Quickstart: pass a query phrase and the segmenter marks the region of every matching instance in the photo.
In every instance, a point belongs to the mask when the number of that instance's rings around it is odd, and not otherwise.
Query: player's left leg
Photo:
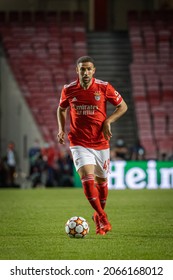
[[[96,176],[95,179],[95,185],[98,190],[99,194],[100,204],[101,202],[102,209],[105,209],[107,199],[108,195],[108,185],[107,178],[100,178]]]
[[[98,191],[99,195],[100,202],[102,209],[105,209],[107,199],[108,195],[108,181],[107,179],[109,171],[109,165],[110,159],[109,161],[110,153],[109,149],[104,149],[106,150],[95,151],[96,164],[95,171],[95,185]],[[112,227],[107,218],[107,215],[103,217],[100,216],[96,213],[95,212],[93,216],[97,229],[97,224],[98,226],[99,224],[101,232],[104,227],[105,234],[108,231],[110,231]]]
[[[106,214],[103,209],[101,205],[99,196],[99,192],[95,185],[94,176],[92,173],[93,167],[92,165],[85,165],[87,166],[82,166],[78,171],[79,174],[81,178],[83,188],[85,195],[93,209],[95,210],[93,217],[96,227],[96,234],[99,234],[104,235],[109,230],[107,224],[100,223],[100,218],[101,216],[104,220],[106,218]]]
[[[95,177],[95,185],[98,190],[100,203],[102,208],[103,209],[104,209],[106,204],[108,193],[108,185],[107,178],[103,178]],[[96,225],[96,233],[103,235],[108,231],[111,230],[111,226],[109,222],[108,221],[106,222],[108,225],[105,231],[103,230],[102,226],[102,222],[100,220],[99,216],[97,212],[94,212],[93,219]],[[107,220],[107,215],[106,218]]]
[[[99,194],[99,193],[96,187],[95,188],[94,175],[94,166],[92,165],[85,165],[81,167],[80,167],[78,171],[79,176],[80,176],[84,192],[86,197],[93,208],[99,215],[104,215],[104,211],[100,203]]]

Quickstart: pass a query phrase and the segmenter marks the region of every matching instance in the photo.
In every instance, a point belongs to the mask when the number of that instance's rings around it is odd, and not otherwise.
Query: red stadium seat
[[[47,11],[46,14],[46,20],[48,24],[49,26],[49,24],[54,25],[58,23],[58,13],[55,11]]]
[[[31,11],[22,11],[21,14],[21,20],[23,25],[32,25],[33,19],[33,15]]]
[[[86,36],[85,29],[83,25],[83,14],[79,13],[73,13],[74,19],[71,12],[61,12],[58,18],[58,13],[53,11],[47,12],[37,11],[33,13],[29,11],[23,11],[16,14],[11,12],[9,17],[10,25],[6,19],[6,13],[0,13],[0,29],[4,50],[14,75],[24,97],[45,140],[55,142],[56,138],[53,132],[57,130],[56,117],[56,110],[60,95],[63,85],[76,78],[74,66],[75,60],[77,55],[86,54]],[[4,26],[1,30],[1,22]],[[50,113],[50,106],[52,109],[52,113]],[[73,20],[75,21],[73,25]]]
[[[5,11],[0,11],[0,22],[1,24],[6,23],[7,17],[7,15]]]
[[[20,21],[20,13],[17,11],[10,11],[9,13],[8,20],[10,24],[19,23]]]
[[[133,98],[135,102],[135,109],[139,131],[140,140],[151,138],[156,147],[152,150],[157,157],[157,148],[156,143],[163,143],[164,138],[166,137],[172,140],[171,135],[173,135],[173,118],[168,115],[168,112],[172,111],[173,99],[173,84],[172,80],[173,68],[172,42],[173,26],[173,11],[153,11],[155,12],[146,11],[140,12],[133,11],[128,13],[128,20],[129,34],[132,50],[132,56],[133,60],[130,66]],[[148,106],[144,105],[148,102]],[[149,149],[150,145],[146,148]]]

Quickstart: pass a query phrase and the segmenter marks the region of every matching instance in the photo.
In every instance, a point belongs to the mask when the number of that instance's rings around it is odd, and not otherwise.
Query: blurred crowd
[[[29,185],[30,187],[34,188],[42,186],[48,187],[59,186],[73,186],[73,162],[70,153],[66,152],[57,153],[57,151],[53,146],[46,142],[42,147],[37,139],[28,151],[29,167],[28,173],[25,178],[25,185]],[[6,155],[0,159],[0,187],[19,187],[17,182],[19,182],[18,178],[20,173],[21,172],[17,154],[15,150],[15,145],[11,141],[7,148]]]
[[[129,148],[126,142],[123,138],[124,137],[118,137],[116,141],[114,147],[111,148],[110,153],[110,158],[112,161],[115,160],[132,160],[136,161],[141,160],[145,160],[145,149],[141,144],[139,140],[138,139],[134,145],[135,146],[133,146]]]
[[[8,145],[6,152],[6,154],[2,157],[0,157],[0,187],[6,187],[8,186],[13,187],[17,186],[16,181],[15,183],[16,172],[16,168],[18,165],[18,158],[17,154],[15,150],[15,144],[12,142],[11,141]]]
[[[124,141],[123,137],[118,137],[115,143],[114,147],[111,148],[110,154],[110,158],[112,161],[115,160],[127,160],[138,161],[149,160],[149,156],[147,155],[146,157],[146,150],[144,146],[142,145],[138,139],[136,141],[132,147],[128,147],[125,140]],[[158,151],[155,159],[161,161],[172,161],[173,159],[173,152],[168,154],[169,153]]]
[[[28,153],[29,167],[28,174],[25,175],[25,185],[28,185],[33,188],[44,186],[44,187],[63,186],[71,187],[74,185],[73,178],[73,162],[70,151],[64,150],[66,151],[57,152],[57,149],[52,145],[46,142],[42,147],[37,139],[35,140],[32,147],[29,149]],[[21,182],[17,179],[21,171],[17,153],[16,152],[14,143],[10,142],[7,147],[6,154],[2,157],[0,157],[0,187],[20,187]],[[118,137],[116,141],[114,146],[110,150],[110,158],[112,161],[123,160],[132,160],[136,161],[145,160],[145,148],[141,144],[139,140],[136,141],[135,145],[129,148],[125,141],[122,137]],[[168,158],[164,156],[164,160],[173,160],[173,157]]]
[[[37,187],[38,185],[42,185],[47,187],[58,186],[73,186],[73,163],[72,159],[71,154],[66,151],[57,152],[56,148],[49,143],[45,143],[43,147],[40,147],[39,142],[36,140],[34,144],[30,149],[28,154],[29,160],[29,174],[28,178],[32,183],[32,187]]]

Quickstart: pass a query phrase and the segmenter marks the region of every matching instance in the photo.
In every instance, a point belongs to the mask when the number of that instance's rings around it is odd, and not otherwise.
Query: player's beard
[[[83,76],[85,77],[82,77],[82,83],[84,86],[88,86],[90,84],[91,80],[91,78],[87,76]]]

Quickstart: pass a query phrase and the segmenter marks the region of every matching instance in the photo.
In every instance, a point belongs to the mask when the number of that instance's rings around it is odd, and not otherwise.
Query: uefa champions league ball
[[[75,217],[72,217],[66,222],[65,227],[65,231],[68,236],[72,238],[84,238],[89,232],[89,226],[86,220],[82,217],[78,216],[73,216]]]

